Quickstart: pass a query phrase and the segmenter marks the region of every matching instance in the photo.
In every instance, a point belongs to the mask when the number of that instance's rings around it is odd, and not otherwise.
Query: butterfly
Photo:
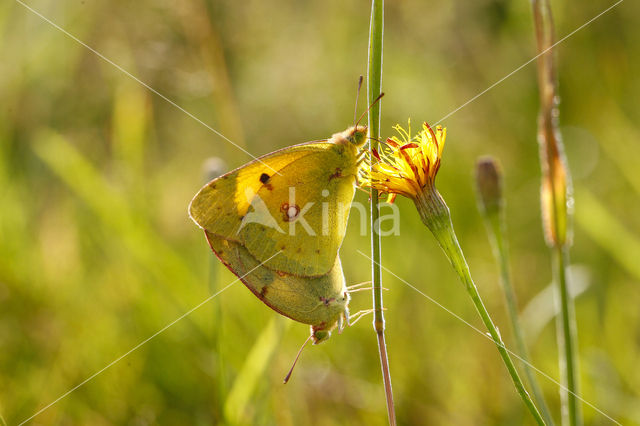
[[[270,153],[209,182],[196,194],[189,206],[189,214],[193,221],[204,230],[209,245],[220,261],[238,277],[258,298],[275,311],[292,319],[311,326],[310,339],[316,344],[328,339],[334,329],[342,330],[349,321],[349,292],[346,286],[338,251],[344,238],[359,165],[364,157],[364,151],[360,149],[367,140],[367,127],[356,124],[324,141],[299,144]]]

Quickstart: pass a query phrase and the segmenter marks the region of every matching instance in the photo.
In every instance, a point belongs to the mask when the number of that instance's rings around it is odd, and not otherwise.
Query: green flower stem
[[[555,52],[551,48],[555,43],[555,34],[552,11],[549,0],[532,0],[532,7],[537,48],[539,53],[537,57],[537,66],[540,100],[540,110],[538,122],[538,135],[542,173],[542,195],[543,224],[547,241],[553,260],[554,281],[560,294],[560,315],[557,319],[556,325],[559,347],[559,361],[564,387],[561,392],[562,410],[563,425],[578,426],[583,424],[579,395],[579,368],[576,350],[577,336],[573,299],[569,297],[567,287],[568,250],[571,243],[571,215],[568,206],[572,204],[571,172],[567,166],[559,125],[558,94]]]
[[[520,396],[536,421],[540,425],[546,424],[526,389],[508,353],[499,333],[488,312],[473,281],[467,264],[453,228],[449,210],[441,196],[434,187],[425,187],[414,200],[422,221],[431,231],[449,259],[454,269],[458,274],[474,304],[480,316],[496,346]]]
[[[558,286],[561,310],[560,315],[556,316],[556,325],[559,350],[564,355],[560,357],[560,363],[561,373],[564,378],[568,391],[561,392],[563,411],[563,417],[569,425],[582,425],[580,404],[575,394],[578,390],[578,380],[577,373],[578,369],[574,343],[576,332],[574,305],[569,295],[567,279],[568,249],[565,245],[552,247],[554,276]]]
[[[517,299],[512,285],[509,267],[508,249],[506,244],[504,218],[502,218],[500,212],[486,215],[486,224],[493,243],[494,250],[494,254],[499,266],[501,279],[507,307],[508,314],[510,319],[516,345],[521,357],[525,374],[530,385],[535,400],[547,425],[554,425],[554,422],[535,374],[529,363],[530,355],[525,340],[523,331],[520,323],[517,305]]]
[[[390,425],[395,426],[396,420],[391,381],[384,331],[385,327],[383,309],[381,274],[381,244],[378,226],[379,222],[379,199],[377,190],[371,189],[371,222],[372,226],[371,239],[372,269],[372,292],[374,312],[373,326],[377,336],[380,360],[385,391],[388,415]],[[381,94],[382,88],[383,29],[384,21],[384,0],[372,0],[369,41],[367,90],[369,105]],[[373,141],[379,138],[380,132],[380,121],[381,107],[379,101],[369,109],[368,122],[369,134]]]

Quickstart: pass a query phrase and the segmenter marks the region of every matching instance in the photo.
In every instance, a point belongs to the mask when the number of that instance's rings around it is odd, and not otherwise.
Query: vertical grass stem
[[[372,265],[372,292],[374,312],[373,326],[377,336],[380,359],[386,399],[389,422],[392,426],[396,424],[396,420],[391,381],[384,331],[385,327],[383,308],[381,273],[381,244],[379,230],[379,195],[377,190],[371,189],[371,243]],[[384,18],[384,0],[372,0],[369,41],[367,90],[369,106],[382,93],[383,34]],[[378,139],[380,134],[380,126],[381,104],[378,102],[370,107],[368,118],[368,125],[370,136],[372,140],[371,144],[375,144],[374,140]]]

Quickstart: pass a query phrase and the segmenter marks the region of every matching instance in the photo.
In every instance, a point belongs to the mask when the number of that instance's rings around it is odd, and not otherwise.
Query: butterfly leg
[[[353,290],[349,290],[348,292],[351,293],[359,292],[360,291],[368,291],[373,289],[373,287],[364,287],[366,288],[361,288]],[[382,287],[382,290],[388,291],[389,289]]]
[[[363,282],[349,286],[347,286],[347,290],[350,290],[358,288],[367,285],[369,285],[373,282],[371,281],[366,281],[364,282]]]
[[[358,190],[368,195],[370,195],[370,191],[366,189],[364,189],[358,186],[356,186],[356,190]]]
[[[368,309],[366,310],[362,310],[357,312],[352,316],[349,319],[349,326],[353,326],[357,322],[366,315],[373,313],[376,309]],[[383,308],[384,311],[387,308]]]
[[[360,291],[370,290],[373,288],[371,287],[363,287],[369,285],[373,282],[369,281],[364,282],[360,283],[350,286],[347,287],[347,291],[348,293],[352,293]],[[389,289],[383,287],[382,289],[384,290],[388,290]]]
[[[362,150],[358,155],[356,163],[357,167],[360,167],[363,162],[367,159],[367,153],[370,151],[366,150]]]

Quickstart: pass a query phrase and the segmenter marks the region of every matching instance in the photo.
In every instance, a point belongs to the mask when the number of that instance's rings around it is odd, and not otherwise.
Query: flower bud
[[[500,165],[493,157],[485,156],[477,160],[476,167],[476,183],[478,200],[481,212],[487,215],[499,214],[502,208],[503,203],[502,192],[502,174]]]

